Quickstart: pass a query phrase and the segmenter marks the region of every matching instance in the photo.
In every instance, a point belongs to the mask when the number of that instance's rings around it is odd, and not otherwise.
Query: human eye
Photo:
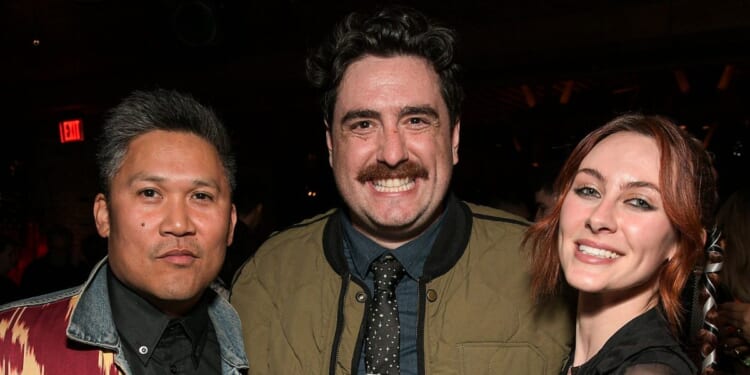
[[[574,189],[574,193],[578,196],[584,198],[590,199],[593,198],[597,198],[601,197],[601,194],[595,188],[588,186],[582,186]]]
[[[654,206],[647,201],[646,199],[640,198],[631,198],[626,201],[626,204],[628,204],[633,207],[643,210],[648,211],[654,210]]]
[[[428,127],[432,125],[433,123],[430,118],[423,116],[415,116],[411,117],[407,117],[405,122],[407,127],[411,129],[415,129],[420,130]]]
[[[375,125],[372,121],[368,120],[357,120],[359,121],[354,121],[347,125],[348,130],[354,133],[359,134],[368,133],[374,129]]]
[[[150,188],[146,188],[138,191],[139,195],[146,198],[151,199],[158,197],[158,193],[157,190]]]
[[[408,123],[412,125],[428,125],[432,122],[428,119],[423,117],[412,117],[408,119]]]
[[[210,194],[205,192],[197,192],[193,194],[193,199],[195,199],[199,201],[213,201],[213,195]]]

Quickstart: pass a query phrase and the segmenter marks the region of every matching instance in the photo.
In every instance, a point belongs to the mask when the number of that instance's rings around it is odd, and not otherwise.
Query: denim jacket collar
[[[95,266],[88,279],[78,290],[78,300],[71,312],[71,316],[66,335],[72,340],[114,351],[116,360],[125,373],[130,373],[129,367],[121,349],[121,343],[112,317],[107,284],[108,261],[107,256]],[[239,318],[236,312],[226,299],[220,296],[225,294],[217,289],[219,296],[209,306],[209,316],[214,324],[214,328],[219,341],[222,361],[222,374],[236,373],[240,370],[249,368],[243,344]],[[212,284],[212,288],[219,287]]]

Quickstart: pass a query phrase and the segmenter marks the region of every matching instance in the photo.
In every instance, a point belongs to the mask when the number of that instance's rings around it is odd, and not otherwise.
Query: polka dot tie
[[[372,302],[369,307],[367,323],[367,334],[365,340],[365,360],[367,374],[396,375],[400,373],[399,361],[400,335],[398,308],[395,293],[396,286],[404,275],[403,266],[389,253],[371,263],[371,268],[375,282],[375,290]]]

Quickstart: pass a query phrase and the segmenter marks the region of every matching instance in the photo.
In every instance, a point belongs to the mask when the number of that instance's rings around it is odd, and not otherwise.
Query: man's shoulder
[[[525,218],[502,210],[491,207],[464,201],[463,203],[465,203],[471,211],[474,222],[479,222],[485,224],[508,226],[513,226],[518,227],[519,230],[525,230],[530,224]]]
[[[71,312],[77,303],[81,288],[71,288],[65,290],[25,299],[0,306],[0,329],[0,333],[12,331],[23,332],[41,337],[50,334],[60,334],[64,335]],[[0,336],[0,341],[7,339],[4,334]]]
[[[327,261],[323,244],[323,239],[326,225],[336,210],[332,210],[303,221],[287,228],[272,236],[264,242],[253,257],[248,260],[239,270],[232,288],[232,296],[230,300],[235,305],[237,290],[243,288],[248,284],[253,284],[257,281],[270,290],[268,294],[275,295],[280,291],[297,290],[299,283],[305,284],[313,280],[319,281],[322,276],[338,277]]]
[[[49,293],[37,296],[26,298],[0,305],[0,315],[5,315],[19,309],[30,310],[49,311],[53,311],[60,306],[66,305],[72,301],[75,302],[81,291],[81,287],[79,286]]]
[[[479,252],[488,254],[492,253],[502,257],[519,256],[521,252],[521,243],[525,232],[529,224],[524,218],[495,208],[464,202],[469,209],[472,217],[470,244],[468,249],[475,253]]]
[[[299,246],[299,241],[310,243],[308,242],[318,237],[322,238],[323,232],[328,219],[338,211],[335,208],[292,225],[274,233],[262,244],[256,256],[261,255],[261,253],[278,249],[289,248]]]
[[[0,313],[0,353],[3,353],[7,365],[11,368],[22,368],[24,373],[34,373],[38,369],[46,369],[46,373],[96,374],[117,373],[113,352],[109,351],[105,353],[80,341],[73,341],[68,335],[68,326],[80,296],[80,288],[73,288],[15,302],[2,306]]]

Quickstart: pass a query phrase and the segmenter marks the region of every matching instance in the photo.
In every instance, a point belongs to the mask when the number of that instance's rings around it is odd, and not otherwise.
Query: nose
[[[175,199],[164,205],[165,213],[159,228],[161,236],[172,236],[181,237],[195,234],[195,226],[191,218],[190,211],[188,203],[183,200]]]
[[[398,125],[394,124],[391,126],[384,126],[383,130],[383,134],[380,141],[378,153],[378,161],[382,162],[391,167],[394,167],[408,159],[408,153],[405,136]]]
[[[608,232],[615,232],[617,229],[617,221],[615,216],[616,202],[601,199],[595,207],[593,207],[586,221],[586,225],[593,233]]]

